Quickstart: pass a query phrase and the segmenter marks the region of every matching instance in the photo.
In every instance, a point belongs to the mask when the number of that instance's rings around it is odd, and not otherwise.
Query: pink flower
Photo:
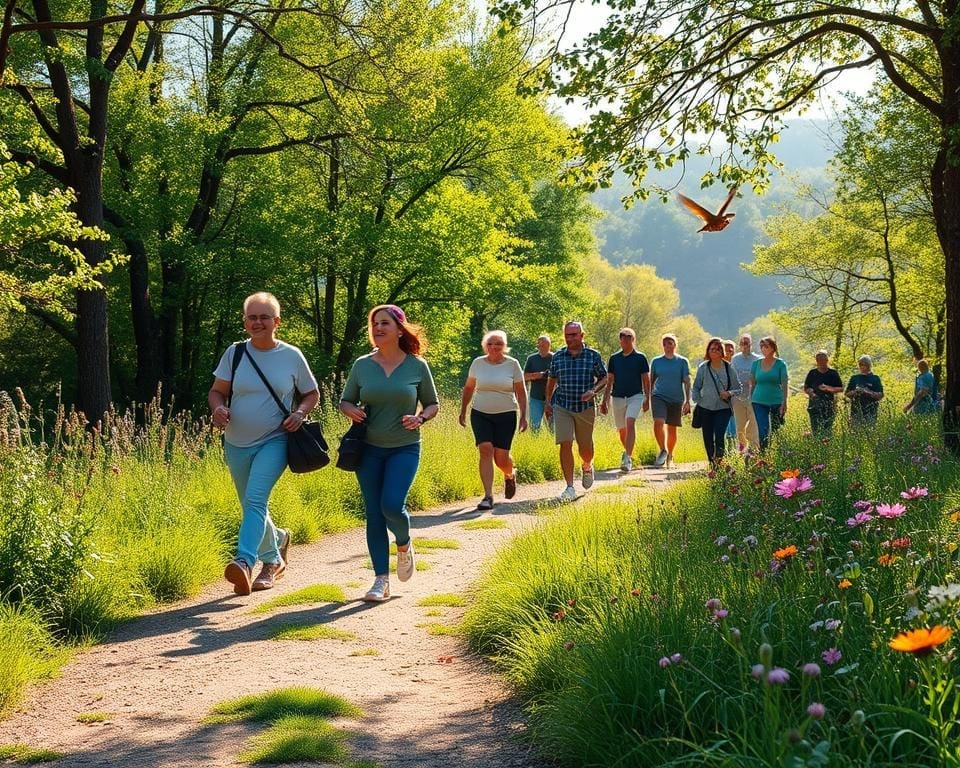
[[[767,674],[766,679],[768,684],[775,685],[783,685],[789,682],[790,676],[788,670],[778,667],[773,667]]]
[[[927,487],[915,486],[905,491],[901,492],[900,497],[906,500],[912,500],[929,496]]]
[[[720,609],[722,605],[721,601],[717,598],[711,598],[705,602],[705,608],[708,610],[715,610]]]
[[[718,620],[721,620],[727,618],[729,612],[725,609],[718,609],[713,612],[713,617]]]
[[[821,673],[821,670],[818,664],[811,662],[806,664],[802,667],[802,671],[803,675],[807,677],[814,678],[819,677]]]
[[[842,654],[839,649],[833,647],[823,652],[821,656],[824,662],[830,666],[832,666],[839,662],[842,658]]]
[[[873,510],[873,505],[871,501],[865,500],[859,500],[853,504],[854,508],[859,511],[870,512]]]
[[[774,488],[776,494],[784,498],[790,498],[795,495],[810,490],[813,486],[812,480],[808,477],[789,477],[775,483]]]
[[[826,712],[825,705],[819,702],[812,702],[807,709],[807,713],[812,719],[819,720],[825,716]]]
[[[671,663],[669,658],[665,656],[659,659],[658,663],[661,668],[665,668],[670,667]]]
[[[878,504],[876,507],[876,512],[878,516],[888,519],[895,519],[901,517],[906,511],[906,507],[902,504],[896,503],[894,504]]]
[[[867,523],[873,520],[873,517],[867,511],[861,511],[856,513],[853,517],[847,519],[846,524],[850,527],[856,527]]]

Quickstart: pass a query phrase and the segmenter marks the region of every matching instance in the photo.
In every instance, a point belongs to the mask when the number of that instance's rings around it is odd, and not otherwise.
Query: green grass
[[[115,716],[111,713],[93,711],[78,714],[76,717],[76,721],[83,724],[90,724],[106,722],[110,720]]]
[[[337,717],[357,718],[364,714],[359,708],[340,697],[313,688],[288,688],[226,701],[216,705],[207,719],[208,723],[260,722],[269,724],[267,729],[251,738],[246,747],[238,756],[238,761],[250,763],[279,764],[302,762],[331,763],[341,765],[347,764],[350,756],[347,744],[350,734],[331,725],[327,719]]]
[[[912,420],[890,419],[866,436],[839,429],[828,446],[804,436],[805,423],[797,417],[779,434],[768,465],[736,461],[715,479],[693,478],[658,495],[586,498],[504,546],[486,567],[463,623],[472,648],[491,657],[527,703],[537,748],[564,766],[616,765],[622,768],[673,766],[813,766],[883,768],[900,765],[956,766],[958,726],[953,715],[960,696],[950,684],[960,673],[955,647],[960,634],[924,660],[890,650],[888,643],[897,632],[939,622],[960,630],[960,601],[947,602],[935,614],[923,611],[931,588],[960,581],[960,521],[949,514],[960,507],[960,465],[943,452],[937,433]],[[900,503],[900,493],[915,485],[929,486],[931,496],[905,501],[906,514],[855,527],[847,523],[858,501]],[[787,468],[811,479],[812,488],[787,499],[774,492]],[[782,667],[790,677],[783,686],[763,682],[770,666]],[[811,701],[824,704],[827,714],[821,721],[806,714]],[[835,647],[843,655],[833,666],[822,655]],[[818,677],[804,677],[802,666],[818,663]],[[714,599],[729,615],[716,616]],[[795,545],[796,554],[773,554]]]
[[[479,519],[471,520],[460,523],[460,526],[466,530],[498,529],[507,527],[507,522],[498,518],[481,518]]]
[[[306,715],[325,718],[343,717],[356,718],[363,716],[363,711],[343,698],[318,689],[305,687],[292,687],[259,694],[244,696],[219,703],[212,708],[211,714],[205,722],[212,723],[222,723],[248,721],[253,722],[271,722],[289,714]]]
[[[415,560],[415,571],[420,572],[432,569],[433,565],[429,562],[421,558],[417,557]],[[391,559],[389,566],[390,573],[396,573],[397,567],[395,559]],[[365,566],[368,570],[373,570],[373,565],[372,560],[367,559]]]
[[[52,677],[69,655],[69,650],[58,647],[53,636],[48,632],[38,611],[25,607],[15,608],[0,602],[0,702],[0,715],[6,714],[20,702],[26,684],[32,680]]]
[[[437,636],[451,636],[464,634],[462,625],[452,625],[435,622],[427,622],[425,623],[419,623],[414,626],[425,629],[430,635]]]
[[[279,764],[305,762],[342,763],[350,756],[347,744],[348,734],[332,726],[321,717],[309,715],[285,715],[276,720],[266,731],[251,738],[248,747],[237,756],[239,761],[254,764]]]
[[[352,657],[371,656],[377,656],[382,655],[380,651],[374,648],[366,648],[362,649],[358,649],[351,652],[348,655]]]
[[[423,537],[413,537],[412,539],[416,553],[424,553],[441,549],[460,549],[460,543],[454,539],[427,538]],[[395,555],[397,552],[397,547],[395,543],[391,543],[390,548],[390,553]]]
[[[300,625],[284,625],[277,628],[270,634],[270,638],[276,640],[290,640],[307,641],[324,639],[346,641],[356,639],[356,634],[323,624]]]
[[[424,597],[417,601],[416,606],[431,607],[437,606],[444,607],[461,607],[466,606],[467,602],[466,597],[460,594],[454,593],[441,593]]]
[[[445,614],[443,610],[438,608],[433,609],[425,610],[424,615],[426,617],[443,617]]]
[[[270,612],[278,608],[299,605],[323,603],[341,603],[346,602],[347,598],[342,588],[336,585],[328,584],[315,584],[290,593],[278,596],[256,607],[252,612],[257,614]]]
[[[43,748],[35,748],[22,744],[0,745],[0,760],[11,761],[17,764],[28,765],[52,762],[64,757],[65,753]]]

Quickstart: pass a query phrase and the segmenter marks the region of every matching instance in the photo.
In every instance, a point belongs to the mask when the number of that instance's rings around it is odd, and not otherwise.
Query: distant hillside
[[[754,277],[739,266],[752,260],[752,247],[762,238],[758,223],[795,194],[794,176],[824,186],[827,160],[833,155],[824,122],[798,121],[791,123],[774,149],[784,166],[783,177],[775,178],[771,190],[762,197],[755,196],[750,188],[742,189],[730,209],[738,215],[724,232],[698,234],[698,219],[672,200],[665,205],[655,198],[637,204],[625,211],[620,200],[631,192],[629,181],[621,177],[613,187],[593,194],[592,201],[607,214],[597,227],[603,256],[612,263],[646,263],[655,266],[658,274],[675,280],[681,299],[681,312],[695,314],[706,330],[730,337],[749,321],[787,303],[773,279]],[[717,185],[701,192],[698,179],[708,167],[708,159],[692,158],[677,189],[709,208],[718,208],[726,193]],[[677,170],[650,176],[657,182],[669,188],[678,182]]]

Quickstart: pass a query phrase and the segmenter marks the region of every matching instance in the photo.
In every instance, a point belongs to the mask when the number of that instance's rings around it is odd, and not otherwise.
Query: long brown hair
[[[390,304],[388,305],[378,305],[371,309],[368,316],[368,335],[371,345],[375,347],[372,330],[374,317],[379,311],[385,311],[392,317],[397,324],[401,332],[398,342],[399,348],[407,354],[420,355],[425,352],[427,345],[421,326],[415,325],[408,322],[404,311],[398,306]]]

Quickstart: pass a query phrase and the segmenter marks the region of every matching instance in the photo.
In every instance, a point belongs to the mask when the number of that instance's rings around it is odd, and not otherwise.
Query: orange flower
[[[780,476],[784,479],[795,478],[800,476],[800,469],[790,469],[788,470],[784,470],[780,472]]]
[[[941,625],[937,625],[930,629],[922,628],[899,634],[889,642],[889,647],[893,650],[912,653],[916,656],[924,656],[932,652],[935,647],[947,641],[952,636],[952,630]]]
[[[900,559],[899,556],[889,554],[885,554],[878,557],[877,561],[879,565],[885,566],[889,566],[896,562],[896,561]]]
[[[960,509],[950,512],[949,519],[954,522],[960,522]]]
[[[846,589],[852,586],[852,582],[848,579],[844,579],[839,582],[838,587],[840,590]]]
[[[789,546],[776,550],[773,554],[774,557],[780,560],[785,560],[797,554],[798,551],[796,545],[789,545]]]

